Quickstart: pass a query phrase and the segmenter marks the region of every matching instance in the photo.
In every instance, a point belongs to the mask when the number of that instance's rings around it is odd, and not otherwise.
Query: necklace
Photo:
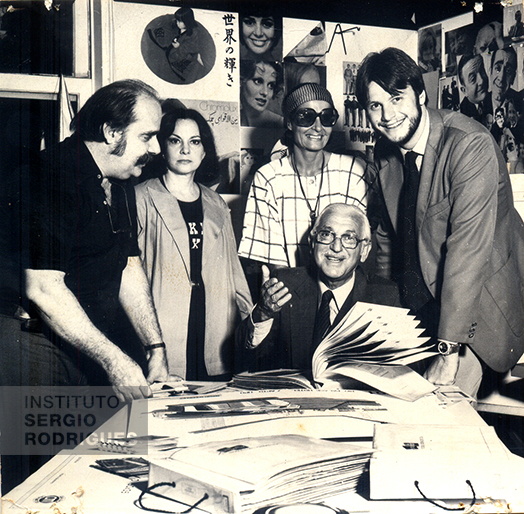
[[[322,157],[321,174],[319,188],[316,199],[313,209],[308,198],[305,192],[301,179],[301,177],[297,169],[295,163],[294,156],[295,155],[291,154],[290,159],[293,169],[295,173],[298,178],[299,185],[303,196],[306,202],[307,206],[309,210],[310,222],[310,226],[313,226],[316,220],[318,207],[319,207],[320,197],[323,182],[324,170],[325,159],[324,152],[322,152]]]

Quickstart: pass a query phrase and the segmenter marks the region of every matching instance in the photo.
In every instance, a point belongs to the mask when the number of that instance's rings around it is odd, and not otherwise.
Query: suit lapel
[[[216,255],[213,254],[213,249],[223,228],[225,221],[225,215],[224,211],[217,202],[212,193],[205,186],[200,186],[203,208],[203,231],[204,235],[203,240],[202,268],[205,269],[209,259],[216,259]]]
[[[424,220],[428,207],[431,190],[435,182],[435,169],[440,149],[444,127],[443,120],[438,112],[428,108],[428,121],[430,124],[430,129],[420,173],[419,192],[418,190],[416,217],[417,233],[420,234],[420,228]]]
[[[293,287],[291,291],[293,297],[288,312],[291,319],[283,321],[288,323],[290,332],[291,350],[291,358],[290,362],[302,362],[304,351],[309,354],[313,332],[316,313],[317,309],[318,291],[318,286],[315,278],[310,275],[307,271],[303,270],[304,272],[295,276]]]
[[[379,172],[379,176],[384,198],[391,222],[396,232],[397,230],[397,222],[398,216],[399,200],[404,180],[403,159],[398,147],[391,148],[391,153],[387,155],[383,162]]]
[[[179,253],[181,258],[184,263],[188,278],[188,280],[191,280],[189,273],[190,265],[190,261],[189,238],[186,225],[177,200],[165,189],[159,179],[155,179],[148,187],[149,194],[154,207],[163,221],[173,240],[173,242]]]

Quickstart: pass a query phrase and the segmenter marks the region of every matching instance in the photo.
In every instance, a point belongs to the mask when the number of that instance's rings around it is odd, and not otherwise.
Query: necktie
[[[330,318],[330,303],[334,296],[332,291],[328,289],[323,293],[320,306],[316,314],[312,344],[312,354],[320,343],[328,331],[331,325]]]
[[[431,295],[423,279],[418,252],[416,228],[416,206],[419,187],[419,172],[416,163],[417,153],[411,151],[405,155],[405,172],[401,203],[401,213],[399,219],[402,254],[402,280],[401,295],[406,305],[411,309],[418,310],[431,299]]]

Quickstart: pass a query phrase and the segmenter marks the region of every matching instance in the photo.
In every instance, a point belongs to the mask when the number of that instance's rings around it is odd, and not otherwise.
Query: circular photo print
[[[153,19],[146,27],[141,39],[141,49],[144,60],[153,73],[164,80],[176,84],[191,84],[207,75],[214,65],[216,58],[216,50],[214,42],[209,32],[196,20],[192,8],[182,7],[173,14],[167,14]]]

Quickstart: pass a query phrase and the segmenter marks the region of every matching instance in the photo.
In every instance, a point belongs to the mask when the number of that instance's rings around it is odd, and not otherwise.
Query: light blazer
[[[136,186],[138,222],[138,238],[142,262],[150,282],[155,306],[166,346],[170,373],[185,377],[186,359],[186,342],[191,292],[189,239],[185,223],[177,199],[167,191],[159,179],[152,179]],[[206,369],[211,376],[232,371],[234,333],[236,322],[250,314],[252,305],[249,289],[236,252],[236,243],[232,227],[228,206],[217,193],[200,185],[203,210],[203,239],[202,272],[206,301],[205,359]]]
[[[468,117],[449,111],[428,109],[430,127],[429,136],[421,170],[416,212],[419,256],[424,279],[433,296],[441,303],[438,337],[445,340],[467,343],[488,366],[499,372],[505,371],[516,363],[524,349],[524,298],[523,288],[524,266],[524,226],[514,207],[511,185],[504,160],[491,134],[481,125]],[[387,213],[377,233],[378,244],[377,261],[381,275],[388,276],[395,255],[393,243],[397,222],[399,198],[403,182],[403,165],[399,148],[381,138],[376,144],[375,157],[383,199]]]
[[[283,368],[311,370],[311,347],[318,304],[319,286],[315,273],[304,267],[275,269],[274,275],[285,284],[292,296],[291,300],[283,306],[274,318],[271,331],[255,350],[245,350],[245,344],[253,327],[250,317],[244,320],[237,331],[238,347],[237,353],[245,355],[241,365],[237,365],[239,371],[245,370],[258,371]],[[360,266],[355,269],[355,281],[353,289],[342,306],[332,325],[332,331],[357,301],[399,306],[398,289],[394,283],[377,276],[369,281]]]

